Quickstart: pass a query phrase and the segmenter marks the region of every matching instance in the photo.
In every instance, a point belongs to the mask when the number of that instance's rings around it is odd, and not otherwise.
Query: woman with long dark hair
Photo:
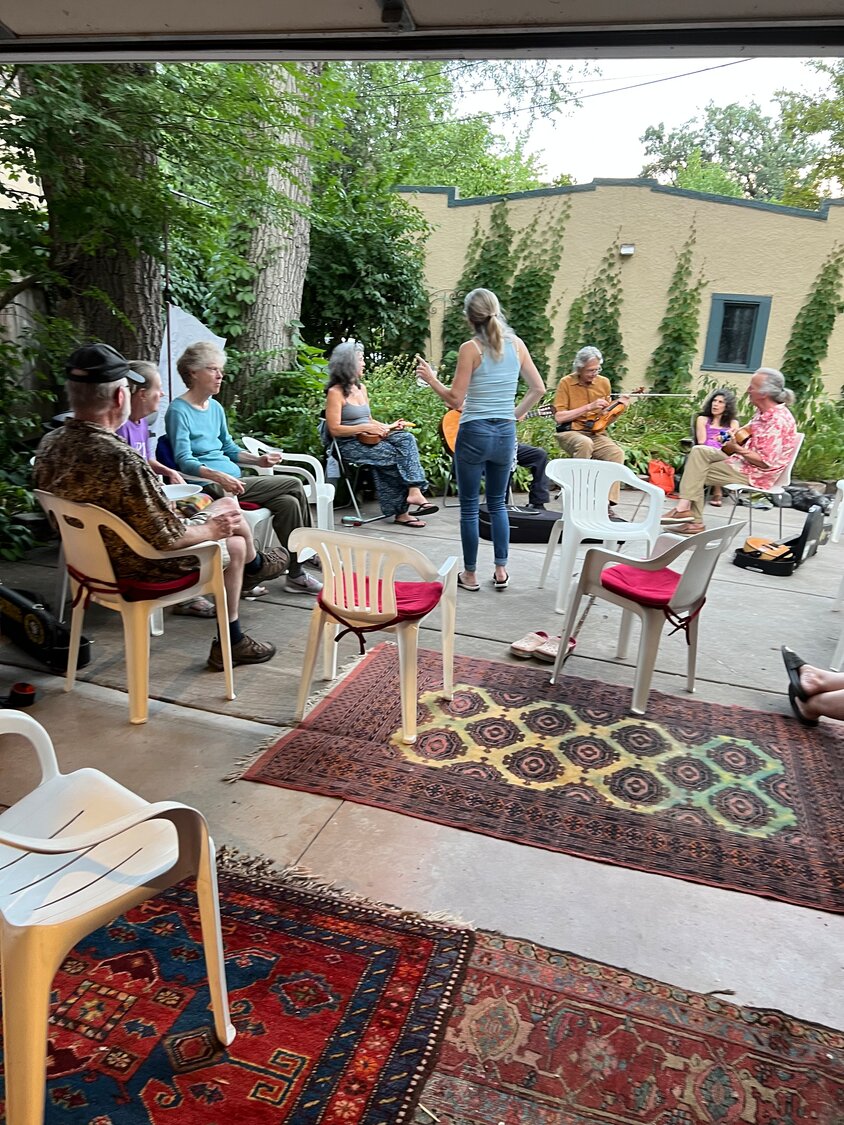
[[[421,516],[435,513],[439,507],[427,503],[422,490],[427,486],[415,438],[408,428],[409,423],[401,418],[388,425],[373,418],[366,387],[363,382],[364,358],[362,346],[353,339],[335,346],[329,360],[329,377],[326,387],[325,423],[329,434],[338,441],[342,458],[346,463],[367,465],[372,468],[379,504],[384,515],[393,517],[395,523],[408,528],[421,528],[426,526]]]
[[[705,445],[719,450],[723,444],[739,427],[737,415],[737,404],[735,395],[730,389],[723,388],[712,391],[705,401],[695,421],[695,434],[696,444]],[[722,489],[720,485],[712,485],[710,503],[714,506],[722,506]]]
[[[454,377],[449,388],[438,380],[430,363],[420,358],[416,375],[430,386],[450,408],[461,411],[454,456],[460,506],[460,524],[464,569],[457,582],[465,590],[478,591],[477,567],[480,487],[484,479],[493,540],[494,564],[492,583],[497,591],[505,590],[509,582],[508,565],[510,528],[505,499],[516,448],[515,421],[520,420],[543,395],[546,388],[525,344],[515,335],[503,317],[497,296],[486,288],[473,289],[464,299],[464,314],[474,335],[460,347]],[[529,387],[519,404],[513,405],[520,376]]]

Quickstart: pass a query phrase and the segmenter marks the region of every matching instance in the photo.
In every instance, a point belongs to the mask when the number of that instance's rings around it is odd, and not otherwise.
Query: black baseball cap
[[[127,360],[111,346],[103,343],[94,343],[79,348],[71,354],[66,363],[65,367],[68,380],[81,383],[94,384],[113,382],[123,378],[135,383],[144,384],[144,378],[132,370]]]

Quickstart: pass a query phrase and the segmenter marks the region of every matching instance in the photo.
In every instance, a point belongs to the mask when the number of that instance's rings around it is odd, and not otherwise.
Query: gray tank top
[[[371,414],[370,407],[365,404],[356,404],[344,403],[341,410],[341,424],[346,425],[357,425],[371,420]]]

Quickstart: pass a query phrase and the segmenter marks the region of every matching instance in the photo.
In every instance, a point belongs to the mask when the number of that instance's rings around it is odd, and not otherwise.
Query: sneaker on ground
[[[278,547],[262,552],[262,566],[253,574],[244,574],[242,592],[247,593],[264,582],[272,580],[284,574],[289,569],[290,556],[288,551],[282,547]]]
[[[319,594],[323,588],[323,584],[312,576],[304,572],[295,577],[287,576],[285,587],[287,591],[294,593],[310,594],[315,596]]]
[[[269,643],[260,642],[244,634],[240,640],[232,646],[232,656],[234,665],[263,663],[270,660],[276,653],[276,647]],[[223,671],[224,667],[220,642],[216,637],[212,643],[207,663],[208,667],[216,671]]]

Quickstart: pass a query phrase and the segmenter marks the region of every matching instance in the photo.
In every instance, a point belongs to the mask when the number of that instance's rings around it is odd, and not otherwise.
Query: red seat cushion
[[[247,500],[239,500],[238,502],[242,511],[256,511],[260,509],[261,505]]]
[[[646,607],[664,607],[669,603],[674,594],[682,576],[668,567],[655,571],[646,571],[623,563],[606,569],[602,572],[601,583],[604,588],[628,598]]]
[[[395,585],[397,616],[400,620],[412,620],[422,618],[434,609],[441,599],[443,587],[441,582],[405,582],[397,581]],[[379,580],[377,604],[374,608],[376,612],[383,612],[383,602],[381,596],[381,584]],[[327,591],[323,590],[318,597],[321,605]]]
[[[199,578],[199,570],[195,569],[184,574],[169,579],[154,581],[127,579],[119,580],[117,584],[119,592],[126,601],[139,601],[152,600],[187,589],[196,584]]]

